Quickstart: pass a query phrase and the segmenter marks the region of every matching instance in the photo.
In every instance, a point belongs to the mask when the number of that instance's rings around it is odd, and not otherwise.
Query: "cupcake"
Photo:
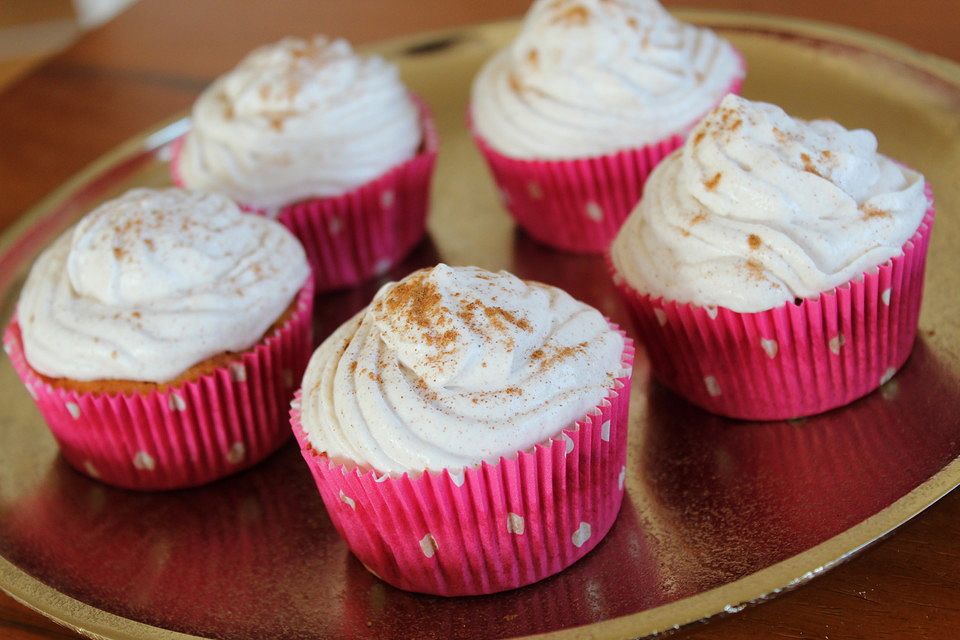
[[[626,217],[640,198],[646,178],[659,161],[677,147],[694,124],[728,93],[739,91],[746,70],[740,54],[714,32],[677,21],[653,0],[537,0],[529,10],[517,39],[487,62],[474,81],[469,116],[475,139],[489,166],[509,212],[526,232],[539,241],[560,249],[585,253],[605,252]]]
[[[313,355],[291,414],[293,428],[333,523],[359,561],[383,580],[402,589],[449,596],[497,592],[525,585],[561,571],[591,550],[611,528],[621,503],[625,470],[627,418],[633,350],[631,341],[597,311],[553,287],[471,267],[453,268],[442,264],[382,287],[370,305],[332,334]]]
[[[31,270],[3,340],[14,366],[44,417],[68,462],[79,471],[112,485],[137,489],[164,489],[202,484],[252,465],[277,449],[287,437],[285,409],[310,354],[313,285],[304,252],[294,236],[274,221],[244,213],[224,196],[179,191],[136,189],[93,210],[41,254]]]
[[[876,137],[866,130],[849,131],[833,121],[798,121],[776,106],[729,96],[696,127],[683,147],[665,160],[651,175],[643,198],[614,241],[610,253],[615,282],[636,312],[638,336],[649,346],[654,374],[661,382],[699,406],[721,415],[749,419],[784,419],[819,413],[848,403],[872,391],[892,377],[908,358],[916,334],[926,254],[934,212],[932,195],[922,175],[878,153]]]
[[[305,247],[319,291],[348,287],[385,272],[404,257],[424,235],[430,184],[437,148],[437,135],[427,106],[403,86],[396,68],[382,59],[357,55],[346,41],[316,37],[311,40],[288,38],[253,51],[233,70],[216,80],[194,104],[191,130],[175,144],[171,168],[176,184],[192,189],[224,193],[245,208],[277,218],[297,235]]]

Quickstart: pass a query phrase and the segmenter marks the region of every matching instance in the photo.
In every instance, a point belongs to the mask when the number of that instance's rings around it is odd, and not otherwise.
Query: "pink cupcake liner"
[[[365,280],[382,275],[408,255],[425,234],[431,179],[436,160],[439,138],[430,110],[422,98],[412,96],[420,112],[423,142],[417,155],[389,170],[381,176],[339,196],[308,199],[283,207],[276,212],[276,218],[296,235],[303,245],[314,274],[318,293],[354,286]],[[184,137],[180,137],[172,145],[171,175],[176,186],[185,186],[177,168]],[[244,210],[263,214],[267,211],[239,203]]]
[[[634,312],[638,337],[648,350],[654,375],[663,384],[705,410],[729,417],[753,420],[780,420],[812,415],[847,404],[875,390],[894,376],[909,356],[915,340],[922,297],[926,257],[935,210],[929,185],[926,190],[929,207],[915,235],[903,246],[901,255],[818,297],[756,313],[738,313],[722,307],[702,307],[654,297],[636,291],[617,273],[608,255],[608,262],[615,284]]]
[[[356,557],[375,575],[396,587],[411,591],[448,596],[494,593],[530,584],[562,571],[592,550],[606,535],[619,513],[624,488],[630,381],[630,374],[618,378],[605,399],[588,415],[547,442],[493,464],[485,463],[456,472],[445,471],[390,477],[338,464],[311,447],[301,425],[299,391],[291,408],[291,425],[334,525]],[[626,334],[622,364],[631,370],[635,351]]]
[[[143,394],[105,394],[67,390],[45,382],[26,362],[19,323],[15,317],[5,330],[4,345],[14,367],[32,397],[58,443],[65,459],[78,471],[110,485],[137,490],[156,490],[198,486],[250,467],[278,449],[289,438],[285,410],[310,356],[312,344],[313,279],[299,292],[293,316],[267,338],[228,365],[191,381],[160,391]]]
[[[605,155],[566,160],[533,160],[510,157],[495,150],[472,126],[472,118],[468,118],[475,142],[485,159],[499,189],[504,205],[515,220],[532,238],[544,244],[570,252],[599,254],[606,251],[624,221],[642,196],[645,181],[656,166],[667,156],[683,144],[686,135],[675,135],[652,144]],[[746,69],[745,63],[740,55],[742,72],[732,82],[727,93],[740,94]]]

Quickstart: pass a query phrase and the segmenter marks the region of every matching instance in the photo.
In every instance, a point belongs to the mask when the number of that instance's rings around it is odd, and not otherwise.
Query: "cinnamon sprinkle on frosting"
[[[588,9],[581,5],[575,5],[565,10],[554,18],[554,23],[582,26],[588,24],[590,17],[590,13]]]
[[[492,273],[473,267],[451,267],[441,264],[382,287],[369,307],[337,330],[315,353],[304,379],[303,424],[316,450],[385,472],[462,467],[524,450],[579,419],[599,403],[623,372],[623,338],[599,313],[554,287],[521,280],[506,272]],[[348,343],[345,353],[335,349],[342,340]],[[400,446],[379,446],[388,441]]]
[[[864,204],[859,208],[862,213],[862,220],[868,220],[878,218],[890,218],[893,216],[890,212],[880,209],[868,204]]]
[[[23,338],[32,367],[47,376],[75,381],[110,380],[163,384],[176,378],[195,365],[224,353],[244,351],[257,342],[288,306],[310,272],[301,246],[287,229],[267,218],[246,215],[225,196],[178,190],[133,189],[89,212],[38,259],[18,304],[26,319],[38,304],[48,309],[35,337],[26,326]],[[91,346],[108,341],[110,349]]]
[[[800,157],[803,163],[804,171],[815,175],[819,177],[824,177],[813,163],[811,157],[806,153],[801,153]]]
[[[903,245],[918,229],[931,201],[922,175],[879,153],[876,137],[867,130],[848,130],[835,121],[795,119],[774,104],[755,103],[730,93],[690,131],[687,141],[658,165],[645,183],[643,196],[622,226],[609,252],[619,282],[644,295],[704,307],[723,307],[740,314],[770,310],[796,298],[814,298],[901,254]]]
[[[722,176],[721,172],[717,172],[713,177],[703,183],[705,187],[709,192],[715,190],[721,180]]]
[[[766,280],[764,267],[760,262],[752,258],[746,261],[746,268],[750,277],[756,280]]]
[[[424,329],[433,329],[437,323],[447,322],[444,314],[450,312],[440,304],[442,299],[435,283],[428,281],[428,271],[420,271],[395,285],[384,299],[384,304],[392,314],[402,314],[412,323]]]

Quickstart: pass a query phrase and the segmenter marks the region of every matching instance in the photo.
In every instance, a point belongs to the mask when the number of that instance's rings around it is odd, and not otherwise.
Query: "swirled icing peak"
[[[81,380],[115,379],[160,382],[170,380],[202,360],[224,352],[241,351],[255,344],[284,311],[310,274],[301,245],[284,227],[263,217],[244,213],[224,196],[169,190],[136,189],[91,211],[40,256],[31,270],[17,306],[28,363],[43,375]]]
[[[421,272],[387,289],[371,309],[384,343],[395,352],[399,360],[432,387],[455,387],[466,390],[483,389],[509,377],[517,360],[527,358],[542,342],[551,325],[550,317],[537,311],[549,303],[549,293],[545,288],[531,287],[516,277],[467,268],[455,269],[442,264],[428,272]]]
[[[730,95],[694,129],[684,146],[660,164],[646,183],[643,198],[622,228],[611,249],[614,265],[627,282],[641,292],[694,304],[723,306],[738,312],[759,312],[798,298],[815,297],[848,281],[900,254],[904,244],[916,231],[927,208],[923,176],[878,153],[875,135],[865,130],[848,130],[833,121],[793,119],[778,107]]]
[[[527,13],[520,33],[511,45],[491,58],[474,81],[471,115],[477,132],[498,151],[514,157],[555,159],[599,155],[651,143],[685,131],[717,103],[743,73],[742,62],[733,48],[711,31],[677,21],[654,0],[537,0]]]
[[[336,459],[383,472],[455,469],[512,454],[549,439],[596,407],[622,374],[623,337],[597,311],[556,288],[519,279],[507,272],[493,273],[472,267],[451,267],[442,264],[383,287],[370,306],[336,331],[314,354],[303,381],[302,422],[312,446]]]
[[[186,138],[177,169],[187,188],[222,192],[247,205],[265,208],[277,207],[311,197],[336,196],[373,179],[414,155],[422,140],[417,107],[401,81],[395,67],[380,58],[357,55],[346,41],[317,36],[311,40],[288,38],[253,51],[237,67],[214,82],[195,103],[192,116],[193,129]]]

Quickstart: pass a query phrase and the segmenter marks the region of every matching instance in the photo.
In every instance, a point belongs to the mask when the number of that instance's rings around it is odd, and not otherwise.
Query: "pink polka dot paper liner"
[[[929,185],[926,191],[929,207],[918,229],[902,249],[903,254],[816,298],[756,313],[738,313],[722,307],[700,307],[642,294],[626,283],[607,258],[616,287],[633,310],[638,338],[647,347],[655,378],[681,396],[712,413],[747,420],[781,420],[817,414],[847,404],[867,394],[889,381],[907,360],[915,340],[922,297],[926,257],[935,210]]]
[[[622,502],[625,474],[630,374],[618,378],[605,399],[588,415],[547,442],[493,464],[485,463],[459,471],[425,472],[418,475],[385,476],[336,463],[311,447],[301,427],[299,391],[291,409],[291,425],[333,523],[355,556],[374,574],[392,585],[405,590],[447,596],[486,594],[517,588],[558,573],[587,554],[604,538],[616,519]],[[622,364],[630,372],[634,356],[633,342],[626,338]]]
[[[660,162],[683,144],[686,135],[675,135],[648,145],[611,154],[564,160],[533,160],[510,157],[499,152],[474,130],[471,124],[474,140],[485,159],[499,190],[503,204],[514,219],[533,239],[555,248],[576,253],[600,254],[606,251],[624,221],[640,199],[647,177]],[[746,68],[741,56],[741,73],[732,83],[727,93],[740,93]]]
[[[297,382],[305,369],[312,347],[313,278],[299,292],[294,313],[283,325],[232,363],[194,380],[164,390],[143,394],[106,394],[66,390],[47,383],[27,364],[18,319],[12,319],[4,334],[4,346],[15,369],[42,414],[68,463],[82,473],[110,485],[137,490],[158,490],[198,486],[248,468],[275,452],[290,437],[285,413]]]
[[[339,196],[308,199],[284,207],[270,214],[294,233],[303,245],[314,274],[317,293],[352,287],[366,280],[382,275],[408,255],[425,234],[431,181],[440,140],[428,105],[419,98],[413,95],[420,111],[423,140],[420,150],[413,158],[392,168],[379,177]],[[176,186],[185,186],[178,172],[178,162],[183,143],[182,136],[172,146],[171,175]],[[266,211],[238,203],[246,210],[262,214]]]

